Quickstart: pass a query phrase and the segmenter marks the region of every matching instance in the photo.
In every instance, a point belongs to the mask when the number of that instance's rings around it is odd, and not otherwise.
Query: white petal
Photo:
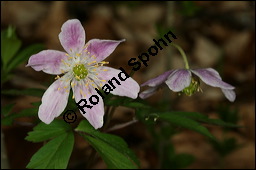
[[[101,79],[106,80],[106,84],[108,84],[110,85],[112,89],[111,93],[115,95],[124,96],[126,96],[134,99],[137,98],[140,88],[139,84],[126,73],[124,69],[123,71],[120,70],[108,67],[103,66],[98,69],[98,77]],[[110,80],[115,77],[116,80]],[[115,81],[117,80],[119,82],[119,84]],[[105,70],[107,71],[102,71]]]
[[[206,68],[208,69],[199,69],[191,70],[194,74],[198,76],[202,81],[209,85],[214,87],[218,87],[224,89],[234,89],[234,87],[227,83],[222,81],[222,80],[218,72],[215,70],[211,68]]]
[[[40,120],[47,124],[51,123],[55,117],[58,117],[64,110],[67,104],[70,90],[70,81],[66,82],[65,79],[67,76],[64,75],[63,77],[57,80],[47,89],[42,98],[42,103],[39,108],[39,113],[38,113]]]
[[[234,91],[235,90],[221,89],[225,96],[230,102],[234,102],[236,97],[236,95]]]
[[[59,38],[61,43],[63,47],[69,54],[78,53],[82,52],[83,48],[85,44],[85,32],[83,27],[79,20],[75,19],[72,19],[67,21],[62,25],[60,35],[59,33]]]
[[[83,107],[79,108],[80,113],[84,116],[95,129],[101,128],[103,126],[104,106],[103,100],[102,98],[96,91],[92,86],[85,86],[85,84],[84,80],[77,81],[75,80],[71,83],[74,84],[72,83],[76,84],[72,88],[76,103],[79,103],[80,107],[81,106]],[[80,100],[84,100],[80,104]],[[86,104],[85,102],[86,100]],[[91,105],[91,109],[90,107]]]
[[[165,82],[170,89],[176,92],[182,91],[182,90],[190,85],[191,81],[191,72],[189,70],[183,69],[179,69],[171,73]]]

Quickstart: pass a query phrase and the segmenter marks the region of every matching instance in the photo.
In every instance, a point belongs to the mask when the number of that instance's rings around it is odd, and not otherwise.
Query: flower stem
[[[189,66],[186,54],[185,53],[182,48],[178,45],[172,42],[171,45],[177,48],[182,56],[185,64],[185,68],[188,69],[189,69]]]

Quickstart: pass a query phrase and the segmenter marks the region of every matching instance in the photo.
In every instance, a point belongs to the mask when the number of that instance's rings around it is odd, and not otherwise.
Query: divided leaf
[[[96,130],[85,120],[83,120],[78,126],[75,131],[85,132],[80,134],[94,147],[94,148],[101,156],[109,168],[126,169],[131,169],[138,168],[139,161],[137,159],[135,155],[128,147],[125,141],[121,138],[117,136],[109,134],[102,133]]]
[[[54,121],[49,124],[48,125],[42,122],[38,124],[38,125],[33,128],[33,131],[29,132],[27,137],[25,139],[32,142],[40,142],[53,138],[57,136],[59,136],[66,133],[67,131],[71,131],[71,126],[70,126],[65,122],[62,120],[55,119]]]
[[[61,135],[55,138],[50,141],[36,152],[32,157],[29,163],[26,168],[41,169],[66,169],[73,149],[74,141],[74,135],[72,131],[68,131],[70,132],[62,134]]]
[[[208,130],[208,129],[201,125],[197,122],[191,119],[184,116],[178,114],[174,114],[171,112],[165,112],[167,113],[163,113],[159,114],[159,119],[170,122],[172,124],[183,127],[188,129],[193,130],[206,136],[212,139],[216,139],[212,135]]]

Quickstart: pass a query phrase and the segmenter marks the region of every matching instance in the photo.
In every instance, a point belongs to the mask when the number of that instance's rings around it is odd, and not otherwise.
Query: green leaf
[[[224,157],[225,156],[229,154],[242,146],[241,144],[238,144],[237,140],[234,138],[225,138],[221,140],[211,141],[210,142],[214,148],[220,155]]]
[[[8,29],[3,31],[1,31],[1,56],[3,63],[3,68],[5,71],[6,67],[12,59],[16,53],[17,53],[21,46],[21,42],[17,37],[15,31],[16,30],[12,27],[8,27]]]
[[[145,104],[143,100],[139,100],[135,101],[133,99],[126,97],[121,97],[117,96],[115,97],[110,99],[110,97],[108,100],[104,100],[104,104],[110,106],[122,106],[134,108],[143,108],[148,109],[146,108],[151,108],[151,106],[150,106],[146,104]]]
[[[140,102],[128,102],[130,103],[125,103],[123,106],[134,108],[137,108],[148,109],[152,107],[150,106]]]
[[[29,163],[26,168],[41,169],[66,169],[73,149],[74,141],[74,136],[72,131],[67,132],[69,133],[65,133],[55,138],[50,141],[36,152],[32,157]]]
[[[40,100],[39,102],[35,102],[31,103],[33,106],[38,107],[40,106],[42,102]]]
[[[7,126],[12,124],[14,120],[15,119],[21,117],[33,116],[37,116],[38,110],[38,108],[30,108],[22,110],[20,113],[14,113],[10,114],[5,117],[1,119],[1,123],[4,125],[8,125]]]
[[[7,72],[11,71],[13,69],[23,62],[26,61],[28,61],[29,57],[34,54],[38,52],[43,50],[44,48],[45,47],[41,44],[35,44],[31,45],[27,47],[20,52],[19,52],[17,56],[15,56],[15,57],[10,64],[8,64],[7,68]]]
[[[241,126],[230,123],[225,122],[219,119],[212,119],[208,118],[208,116],[195,112],[182,112],[179,111],[175,112],[170,112],[173,114],[182,115],[192,119],[198,121],[209,124],[218,125],[218,126],[231,127],[235,128],[236,127],[241,127]]]
[[[115,148],[111,147],[109,144],[104,142],[104,141],[94,138],[90,136],[82,135],[95,149],[101,156],[107,165],[109,169],[136,169],[137,167],[124,155]]]
[[[173,157],[172,158],[170,162],[172,162],[171,164],[171,168],[174,169],[181,169],[185,168],[193,163],[195,159],[194,156],[193,156],[189,154],[181,153],[182,154],[177,154]]]
[[[33,131],[29,132],[27,137],[25,139],[32,142],[40,142],[53,138],[62,134],[66,133],[66,132],[71,130],[71,126],[64,121],[56,119],[49,124],[48,125],[42,122],[38,124],[38,125],[33,128]]]
[[[194,162],[195,159],[194,156],[190,155],[191,154],[181,153],[177,154],[174,149],[173,145],[169,143],[168,145],[162,147],[164,147],[163,150],[164,148],[162,155],[163,153],[162,164],[161,169],[178,169],[185,168]]]
[[[239,115],[238,110],[236,107],[235,109],[230,107],[230,106],[222,104],[223,105],[220,105],[217,112],[219,117],[220,117],[220,119],[226,122],[233,123],[233,124],[237,124],[240,118]]]
[[[123,104],[128,102],[132,100],[131,98],[125,97],[120,97],[116,96],[111,98],[110,97],[106,100],[105,98],[104,103],[105,104],[111,106],[118,106],[123,105]]]
[[[137,159],[135,155],[128,147],[125,141],[121,138],[117,136],[109,134],[102,133],[94,129],[88,122],[84,120],[77,126],[76,131],[84,132],[88,134],[81,134],[95,149],[101,156],[109,168],[126,169],[131,169],[138,168],[139,161]]]
[[[1,84],[3,84],[10,79],[13,75],[8,74],[6,71],[2,69],[1,72]]]
[[[15,104],[13,102],[12,104],[8,104],[8,105],[2,107],[1,110],[1,114],[5,116],[6,116],[10,113],[12,109]]]
[[[195,121],[187,117],[181,115],[175,114],[174,114],[171,112],[165,112],[167,113],[163,113],[159,114],[159,119],[167,121],[171,123],[172,124],[183,127],[188,129],[193,130],[202,134],[212,139],[215,139],[213,135],[208,131],[209,130]]]
[[[233,123],[228,123],[223,121],[219,119],[207,119],[203,120],[198,120],[209,124],[211,124],[220,126],[234,128],[239,128],[243,126],[232,124]]]
[[[9,90],[5,90],[1,91],[2,94],[11,95],[27,95],[31,96],[42,97],[45,91],[45,89],[32,88],[28,88],[28,89],[21,90],[13,89]]]

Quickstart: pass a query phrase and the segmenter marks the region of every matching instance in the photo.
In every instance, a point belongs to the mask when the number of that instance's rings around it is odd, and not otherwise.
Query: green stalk
[[[185,64],[185,68],[188,69],[189,69],[189,66],[186,54],[185,53],[182,48],[178,45],[172,42],[171,45],[177,48],[182,56]]]

